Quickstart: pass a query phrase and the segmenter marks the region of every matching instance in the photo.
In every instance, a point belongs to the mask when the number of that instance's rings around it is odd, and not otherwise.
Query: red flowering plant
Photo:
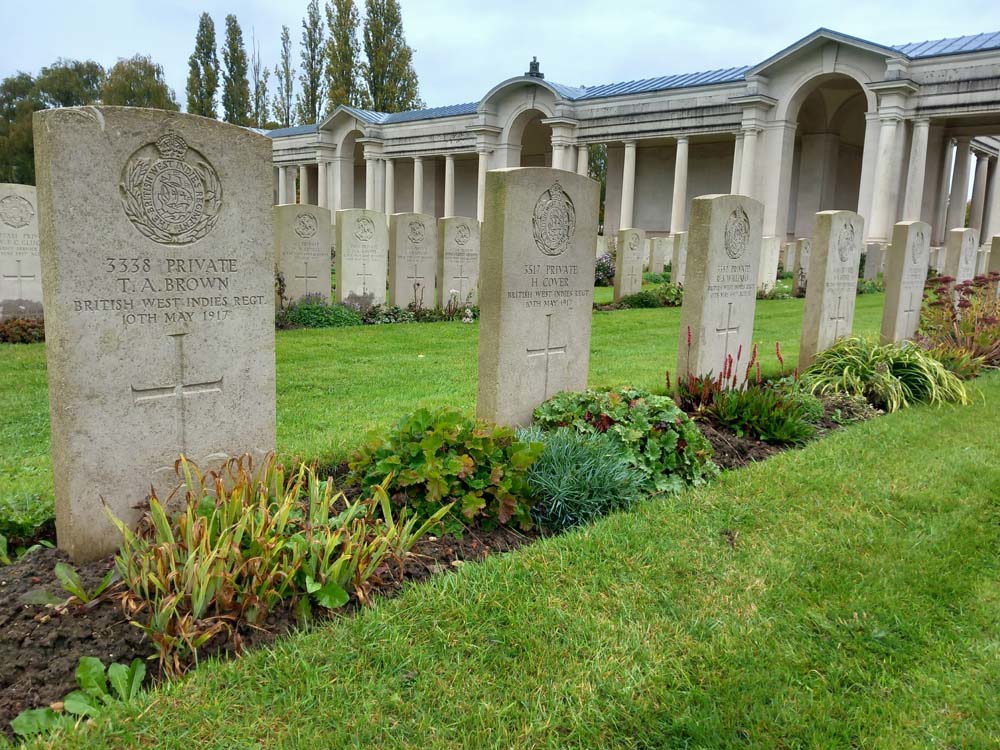
[[[916,341],[957,375],[967,378],[974,377],[982,367],[1000,368],[1000,273],[993,272],[959,283],[951,276],[931,277],[927,282]]]

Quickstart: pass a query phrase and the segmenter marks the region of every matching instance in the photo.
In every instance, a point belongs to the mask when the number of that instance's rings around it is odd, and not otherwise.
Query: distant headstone
[[[990,251],[987,263],[987,273],[991,274],[995,273],[1000,274],[1000,235],[997,235],[992,238]],[[996,296],[1000,299],[1000,281],[996,285]]]
[[[797,242],[789,242],[786,246],[786,254],[785,261],[786,263],[783,268],[785,272],[792,275],[792,284],[794,287],[794,271],[797,254]]]
[[[183,453],[205,470],[218,468],[225,457],[249,452],[259,460],[275,448],[274,271],[270,140],[249,130],[210,119],[157,110],[94,106],[41,110],[33,115],[45,310],[57,534],[59,546],[79,561],[113,552],[120,537],[102,509],[103,501],[118,518],[134,523],[151,484],[163,500],[177,483],[173,463]]]
[[[865,263],[863,277],[865,280],[874,281],[883,270],[883,260],[886,246],[882,243],[866,243]]]
[[[659,236],[651,239],[652,242],[649,265],[649,270],[651,273],[660,274],[664,273],[667,256],[667,250],[669,239],[668,237]]]
[[[782,269],[787,272],[790,272],[790,266],[789,261],[792,256],[790,251],[794,250],[794,242],[786,242],[781,244],[780,264]]]
[[[649,270],[652,251],[653,238],[647,236],[644,243],[643,258],[643,268],[645,272]]]
[[[598,235],[597,240],[596,253],[596,257],[599,258],[603,255],[608,254],[608,245],[607,238],[602,235]]]
[[[773,289],[776,283],[781,241],[779,237],[772,236],[763,238],[760,265],[758,272],[758,287],[765,292]]]
[[[881,338],[883,343],[895,342],[912,339],[918,328],[924,287],[927,275],[929,261],[931,229],[929,224],[917,221],[907,221],[895,224],[891,245],[887,247],[884,277],[886,293],[881,328]]]
[[[535,407],[560,391],[586,389],[588,377],[599,195],[599,184],[585,176],[544,168],[513,168],[487,172],[482,243],[477,410],[478,416],[503,425],[528,425]]]
[[[685,277],[687,254],[687,244],[688,232],[681,232],[673,235],[669,238],[671,242],[671,283],[678,285],[684,285],[685,281]]]
[[[978,231],[974,229],[951,229],[947,235],[943,268],[939,269],[943,275],[951,277],[958,283],[972,279],[975,275],[976,249],[978,245]]]
[[[799,362],[800,369],[805,369],[816,355],[828,348],[839,338],[850,335],[852,331],[861,251],[863,245],[864,219],[853,211],[822,211],[817,213],[809,264],[809,281],[806,292]]]
[[[808,279],[810,258],[812,246],[812,240],[808,238],[799,238],[796,242],[796,248],[792,284],[794,296],[802,296],[806,291]]]
[[[978,249],[976,257],[976,267],[975,276],[986,275],[989,261],[990,249],[988,245],[984,245]]]
[[[480,256],[480,226],[478,220],[464,217],[446,217],[438,220],[438,265],[440,276],[438,306],[443,307],[453,300],[458,304],[470,303],[474,305],[478,303],[478,291]]]
[[[336,260],[336,298],[338,302],[362,309],[386,303],[386,286],[388,274],[388,233],[385,215],[379,212],[362,209],[344,209],[336,212],[335,232]]]
[[[319,295],[325,303],[330,304],[332,297],[330,278],[331,267],[330,210],[316,206],[301,204],[287,204],[273,207],[276,265],[284,281],[284,298],[292,303],[308,295]]]
[[[940,261],[942,256],[941,252],[942,248],[931,246],[929,254],[929,267],[937,272],[940,266]]]
[[[616,302],[623,297],[641,291],[643,280],[643,254],[645,243],[644,231],[640,229],[629,228],[620,230],[618,234],[618,247],[614,283],[614,298]]]
[[[397,213],[389,216],[389,304],[405,308],[411,305],[424,308],[434,306],[437,300],[436,281],[438,248],[437,221],[433,216],[417,213]]]
[[[0,321],[12,318],[36,318],[42,316],[42,286],[39,248],[36,187],[16,184],[0,184]]]
[[[728,356],[746,362],[752,342],[762,235],[763,204],[753,199],[738,195],[708,195],[693,199],[687,236],[687,263],[681,319],[678,365],[678,376],[720,374],[724,369]]]

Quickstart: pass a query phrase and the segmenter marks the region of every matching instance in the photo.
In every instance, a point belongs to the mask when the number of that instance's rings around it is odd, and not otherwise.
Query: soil
[[[711,444],[714,451],[712,459],[720,468],[727,469],[741,468],[751,463],[764,460],[777,453],[790,447],[769,444],[755,439],[737,436],[734,432],[703,418],[697,418],[696,424],[702,433]]]
[[[68,562],[66,555],[56,549],[38,549],[8,566],[0,567],[0,732],[13,736],[9,723],[22,710],[50,705],[77,687],[74,673],[81,656],[98,656],[106,665],[115,662],[128,663],[136,658],[145,659],[156,651],[151,641],[124,617],[119,600],[111,593],[88,606],[50,606],[26,604],[20,600],[27,593],[43,588],[64,600],[68,598],[53,573],[56,562]],[[521,547],[539,537],[536,532],[521,533],[506,527],[487,532],[468,530],[460,540],[450,535],[420,539],[410,554],[402,581],[393,567],[380,571],[373,593],[378,596],[394,596],[406,582],[420,582],[435,574],[455,570],[455,562],[476,561]],[[200,650],[200,656],[233,656],[247,648],[264,645],[299,625],[290,609],[276,611],[264,624],[265,629],[240,629],[236,638],[212,641]],[[87,589],[92,591],[113,565],[113,556],[75,567]],[[156,658],[147,662],[147,681],[159,681],[162,677]],[[360,607],[354,600],[332,616],[349,616]]]

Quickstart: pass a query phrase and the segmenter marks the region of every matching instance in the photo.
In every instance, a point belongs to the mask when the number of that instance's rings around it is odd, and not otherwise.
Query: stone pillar
[[[991,178],[987,211],[985,215],[983,230],[981,234],[981,244],[990,245],[992,237],[1000,235],[1000,161],[994,158]]]
[[[286,184],[288,192],[284,198],[283,203],[297,203],[296,192],[296,176],[298,171],[298,167],[292,166],[285,167],[286,173]]]
[[[366,183],[365,206],[366,210],[377,210],[376,202],[377,160],[373,157],[365,156],[366,168]]]
[[[686,214],[687,192],[689,139],[685,136],[677,137],[673,189],[670,231],[672,235],[687,230]]]
[[[308,168],[308,164],[303,164],[298,167],[299,173],[299,194],[298,203],[303,204],[309,203],[309,189]]]
[[[394,161],[391,159],[385,159],[385,213],[388,215],[395,213],[395,191],[394,168]]]
[[[325,208],[329,208],[328,193],[327,161],[321,159],[318,163],[318,206]]]
[[[735,135],[734,153],[731,184],[731,193],[738,194],[740,184],[744,136],[742,130]]]
[[[874,174],[872,208],[868,240],[888,243],[893,223],[894,208],[891,204],[893,175],[897,173],[894,162],[894,157],[897,152],[895,141],[900,120],[896,115],[881,117],[878,151]]]
[[[445,175],[444,198],[444,217],[454,216],[455,190],[455,160],[454,155],[448,154],[445,158]]]
[[[343,159],[338,157],[333,160],[332,165],[332,211],[340,210],[343,208],[342,187],[342,165]]]
[[[633,223],[636,158],[636,141],[625,141],[622,190],[620,218],[620,229],[631,228]]]
[[[907,221],[920,221],[925,177],[928,141],[929,119],[921,118],[913,121],[911,145],[902,220]]]
[[[413,213],[423,213],[423,190],[424,186],[423,165],[423,161],[422,157],[414,157],[413,172]]]
[[[578,144],[577,151],[577,166],[576,168],[577,174],[587,176],[589,172],[589,144]]]
[[[880,127],[877,113],[867,113],[866,118],[866,125],[863,146],[862,161],[857,212],[865,218],[866,226],[870,226],[875,169],[878,153],[878,143]]]
[[[564,169],[565,146],[563,144],[552,142],[552,168],[557,169]]]
[[[945,226],[947,230],[965,227],[965,220],[966,200],[968,192],[970,149],[971,137],[965,136],[956,139],[956,149]]]
[[[281,204],[285,203],[287,198],[287,186],[286,171],[284,167],[278,167],[278,203]]]
[[[983,223],[986,193],[989,158],[986,153],[976,152],[976,164],[971,201],[969,227],[981,232]]]
[[[480,149],[478,153],[477,199],[477,219],[481,222],[483,221],[485,212],[485,197],[486,177],[488,169],[488,152],[484,149]]]
[[[932,244],[936,246],[944,245],[946,234],[946,227],[945,229],[951,175],[954,156],[954,145],[950,138],[944,138],[944,149],[942,169],[938,187],[938,191],[933,218],[932,233]]]
[[[746,128],[744,133],[741,166],[740,171],[739,194],[752,197],[754,192],[756,149],[760,128]]]

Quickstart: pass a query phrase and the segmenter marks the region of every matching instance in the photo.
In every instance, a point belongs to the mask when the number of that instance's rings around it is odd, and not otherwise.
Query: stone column
[[[278,203],[281,204],[285,203],[287,198],[287,187],[286,172],[284,167],[278,167]]]
[[[731,194],[737,194],[739,190],[741,173],[744,136],[742,130],[735,135],[734,153],[731,184]]]
[[[286,173],[286,184],[288,192],[285,196],[283,203],[287,203],[289,204],[297,202],[296,195],[296,176],[299,168],[293,165],[291,166],[285,167]]]
[[[366,183],[365,206],[366,210],[377,210],[376,202],[377,160],[373,157],[365,156],[366,168]]]
[[[971,201],[969,227],[981,232],[983,223],[986,193],[989,158],[986,153],[976,152],[976,164]]]
[[[444,217],[454,216],[455,190],[455,160],[454,155],[448,154],[445,158],[445,175],[444,198]]]
[[[939,181],[938,190],[933,218],[932,231],[932,244],[936,246],[944,245],[946,234],[945,228],[948,203],[948,196],[953,162],[954,154],[953,144],[951,138],[944,138],[944,149],[942,169]]]
[[[424,185],[423,164],[423,157],[414,157],[413,172],[413,213],[423,213],[423,189]]]
[[[328,193],[327,163],[324,159],[318,162],[318,206],[325,208],[329,208]]]
[[[921,118],[913,121],[911,145],[902,220],[907,221],[920,221],[925,177],[928,141],[929,119]]]
[[[686,216],[689,138],[685,136],[677,137],[671,216],[670,233],[674,234],[685,231],[687,227]]]
[[[589,144],[578,144],[577,149],[577,164],[576,168],[577,174],[587,176],[589,171]]]
[[[866,123],[862,157],[862,167],[860,179],[857,212],[866,219],[866,228],[870,225],[873,194],[874,176],[878,153],[878,142],[880,127],[877,113],[869,113],[865,115]]]
[[[564,162],[565,146],[562,144],[552,143],[552,168],[557,169],[564,169]]]
[[[484,149],[479,149],[478,154],[477,196],[477,219],[481,222],[483,221],[485,212],[485,195],[486,177],[488,169],[488,152]]]
[[[385,213],[388,215],[395,213],[395,191],[394,168],[394,161],[391,159],[385,159]]]
[[[755,174],[756,150],[760,129],[751,127],[744,130],[743,146],[740,173],[739,194],[753,198]]]
[[[636,160],[636,141],[626,141],[624,155],[622,191],[620,218],[620,229],[632,228],[634,207],[634,195]]]
[[[332,204],[332,211],[340,210],[343,208],[342,189],[342,158],[338,157],[333,160],[332,165]]]
[[[980,236],[980,242],[984,245],[990,245],[991,238],[1000,234],[1000,161],[993,159],[992,174],[990,180],[989,199],[984,221],[983,231]]]
[[[966,136],[956,138],[956,150],[945,226],[947,230],[965,227],[965,220],[966,200],[968,193],[970,150],[971,137]]]
[[[309,203],[309,189],[308,168],[308,164],[299,165],[299,198],[298,203],[303,204]]]
[[[894,208],[891,204],[893,176],[896,172],[894,161],[897,131],[900,119],[894,115],[881,117],[878,153],[874,173],[872,206],[870,223],[866,228],[867,238],[871,241],[889,242]]]

